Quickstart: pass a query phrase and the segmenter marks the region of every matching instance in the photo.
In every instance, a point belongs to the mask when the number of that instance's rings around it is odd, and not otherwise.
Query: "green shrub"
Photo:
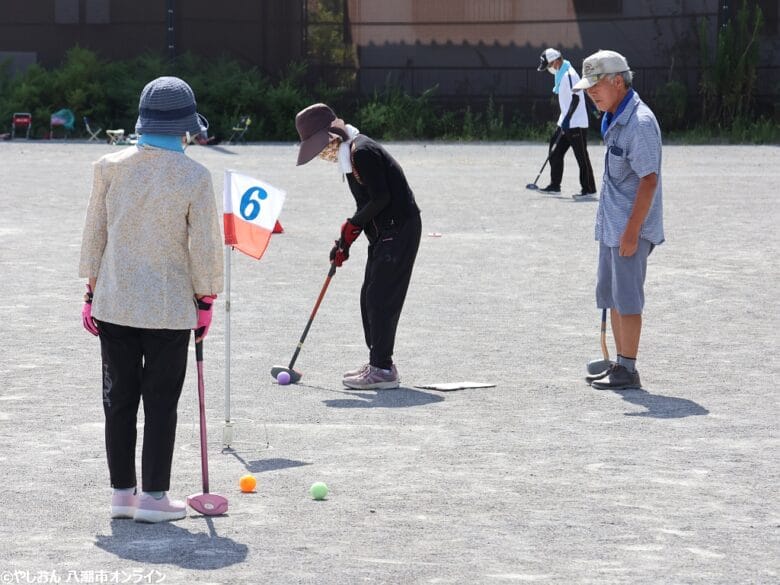
[[[356,124],[362,132],[377,138],[381,138],[397,140],[429,138],[439,135],[440,129],[440,123],[436,109],[431,102],[437,88],[430,88],[418,97],[411,96],[400,89],[388,84],[384,92],[375,92],[372,99],[358,108],[355,116]]]
[[[76,113],[78,130],[83,134],[82,117],[87,116],[97,125],[106,128],[122,128],[128,133],[134,132],[140,93],[146,83],[161,75],[176,75],[187,81],[193,88],[198,101],[198,109],[210,122],[210,134],[225,136],[242,115],[251,115],[253,123],[246,135],[248,140],[294,140],[297,136],[294,127],[295,112],[312,102],[303,82],[305,67],[298,65],[291,66],[286,76],[275,84],[255,68],[247,68],[226,57],[207,59],[186,53],[171,63],[158,54],[146,54],[130,60],[110,62],[100,59],[96,53],[79,47],[75,47],[68,51],[61,66],[49,72],[36,64],[15,78],[11,78],[6,67],[0,68],[0,118],[8,121],[14,111],[30,111],[33,115],[33,135],[40,138],[48,132],[50,113],[64,107]]]
[[[770,118],[760,118],[756,120],[747,119],[743,117],[734,120],[731,126],[701,123],[685,131],[671,132],[665,134],[664,139],[665,143],[680,144],[780,144],[780,127]]]
[[[752,8],[743,0],[734,22],[728,22],[717,31],[715,46],[710,48],[708,38],[708,28],[705,20],[701,21],[699,31],[700,56],[702,71],[700,90],[702,97],[702,119],[718,120],[729,126],[740,118],[751,115],[757,76],[756,71],[759,53],[759,35],[764,23],[763,14],[757,3]]]
[[[12,77],[8,62],[0,62],[0,119],[8,121],[14,111],[30,111],[33,115],[34,137],[42,137],[49,131],[49,114],[61,108],[73,109],[77,119],[77,129],[85,136],[80,118],[88,116],[96,126],[133,132],[137,116],[139,95],[145,84],[160,75],[177,75],[191,84],[198,98],[198,109],[210,122],[209,134],[226,138],[241,116],[249,115],[253,121],[246,136],[249,141],[298,141],[294,125],[295,114],[305,106],[320,101],[331,104],[341,117],[354,124],[364,133],[380,140],[410,140],[433,139],[462,140],[529,140],[546,142],[555,130],[555,121],[537,116],[534,104],[528,109],[497,105],[492,98],[483,106],[457,106],[436,100],[436,86],[415,97],[388,82],[384,90],[367,97],[353,97],[348,86],[330,86],[320,82],[312,89],[307,86],[307,66],[293,63],[280,79],[271,79],[256,68],[246,66],[226,56],[210,59],[187,54],[171,62],[156,54],[146,54],[130,60],[108,62],[86,48],[74,47],[67,53],[62,65],[51,71],[34,64],[22,74]],[[767,117],[756,119],[752,111],[727,120],[714,116],[706,125],[700,122],[684,134],[675,129],[685,128],[687,95],[680,83],[672,82],[658,90],[654,106],[667,136],[673,140],[780,143],[778,127],[770,109]],[[594,138],[598,135],[597,123],[592,123]]]
[[[684,126],[686,118],[686,110],[688,98],[687,88],[684,84],[677,81],[670,81],[657,89],[653,105],[653,109],[664,130],[673,130],[680,129]]]

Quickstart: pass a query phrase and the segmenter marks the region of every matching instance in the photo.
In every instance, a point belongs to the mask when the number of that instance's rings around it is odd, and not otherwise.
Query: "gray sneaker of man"
[[[613,368],[617,365],[615,362],[612,362],[606,369],[601,372],[594,374],[590,374],[585,376],[585,380],[588,384],[592,384],[595,381],[600,380],[607,377],[611,372]]]
[[[601,390],[641,389],[641,384],[638,371],[630,372],[622,365],[616,364],[604,379],[593,381],[590,387]]]

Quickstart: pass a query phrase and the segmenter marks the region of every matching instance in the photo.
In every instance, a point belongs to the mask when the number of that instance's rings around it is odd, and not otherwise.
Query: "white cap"
[[[629,71],[629,67],[625,57],[615,51],[605,50],[601,50],[586,58],[583,63],[581,80],[572,87],[574,91],[590,88],[598,82],[601,77],[608,74],[621,73]]]
[[[546,48],[540,56],[540,62],[537,71],[543,71],[548,68],[551,63],[562,56],[560,51],[553,48]]]

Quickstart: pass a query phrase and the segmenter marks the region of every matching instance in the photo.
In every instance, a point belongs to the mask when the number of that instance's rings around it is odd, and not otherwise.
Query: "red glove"
[[[362,232],[362,228],[351,223],[348,218],[341,227],[341,235],[342,247],[349,248],[355,240],[359,237]]]
[[[202,341],[206,336],[211,324],[213,303],[217,297],[217,295],[208,295],[196,300],[196,302],[198,309],[198,321],[195,332],[196,341]]]
[[[341,267],[344,261],[349,260],[349,247],[343,247],[341,239],[334,241],[334,246],[330,252],[330,261],[337,267]]]
[[[92,317],[91,307],[93,298],[93,291],[90,285],[87,283],[87,292],[84,296],[84,304],[82,308],[82,324],[86,331],[95,336],[100,335],[96,324]]]
[[[362,228],[353,224],[347,219],[341,227],[341,236],[336,242],[330,253],[330,260],[337,267],[341,267],[344,261],[349,258],[349,249],[352,244],[359,236],[362,232]]]

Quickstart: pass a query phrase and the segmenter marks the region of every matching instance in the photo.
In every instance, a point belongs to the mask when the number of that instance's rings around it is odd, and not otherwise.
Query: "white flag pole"
[[[231,420],[230,409],[230,345],[231,341],[230,332],[230,315],[231,311],[230,288],[230,271],[232,246],[225,246],[225,291],[226,295],[225,308],[225,422],[223,430],[223,447],[229,448],[233,440],[233,424]]]
[[[223,448],[230,448],[233,438],[233,424],[231,420],[230,409],[230,360],[231,338],[230,333],[231,295],[231,268],[232,246],[226,244],[225,249],[224,263],[225,265],[225,295],[226,299],[225,304],[225,421],[223,429]],[[225,183],[224,190],[226,195],[230,197],[230,171],[225,170]]]

